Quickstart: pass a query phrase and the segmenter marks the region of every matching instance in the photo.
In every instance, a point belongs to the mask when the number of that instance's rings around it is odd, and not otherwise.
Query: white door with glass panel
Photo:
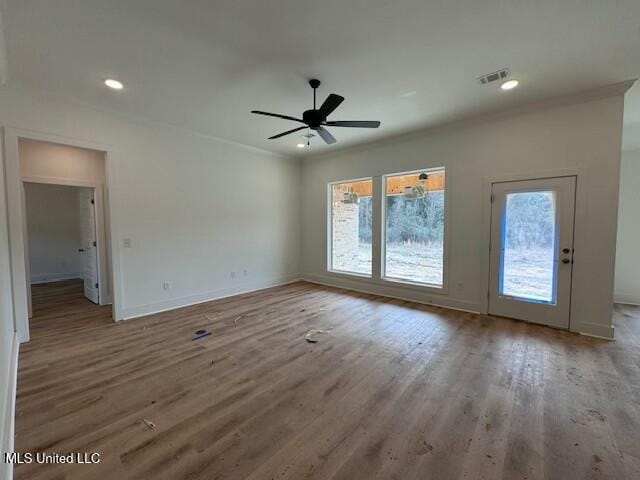
[[[573,242],[576,177],[558,177],[545,179],[494,183],[492,189],[489,313],[560,328],[569,328],[570,300],[573,258]]]

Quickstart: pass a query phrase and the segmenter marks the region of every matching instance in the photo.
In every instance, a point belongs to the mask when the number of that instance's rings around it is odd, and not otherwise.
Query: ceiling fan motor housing
[[[322,113],[318,110],[312,110],[314,109],[303,112],[303,120],[310,128],[315,129],[321,126],[322,122],[326,121],[326,117],[322,115]]]

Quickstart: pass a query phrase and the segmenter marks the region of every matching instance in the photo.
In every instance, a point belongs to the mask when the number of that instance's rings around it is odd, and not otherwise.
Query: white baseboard
[[[389,287],[370,283],[366,279],[350,278],[339,278],[329,275],[303,274],[302,279],[309,282],[392,298],[441,307],[472,313],[482,313],[482,308],[479,303],[467,302],[436,295],[408,290],[403,290],[403,287]],[[614,327],[610,325],[603,325],[587,323],[582,323],[571,330],[584,335],[610,340],[614,339]]]
[[[330,286],[402,300],[467,312],[472,313],[480,313],[482,309],[479,303],[453,299],[447,296],[436,294],[429,292],[421,292],[415,289],[408,289],[403,286],[389,286],[370,283],[367,279],[340,277],[329,275],[307,274],[302,274],[302,279],[308,282]]]
[[[614,292],[614,303],[618,303],[630,305],[640,305],[640,295],[634,294],[630,294],[619,292]]]
[[[584,335],[608,340],[613,340],[614,338],[615,327],[612,325],[602,325],[598,324],[581,322],[577,325],[571,327],[571,331]]]
[[[256,282],[246,282],[233,287],[207,292],[150,304],[124,308],[122,312],[122,319],[126,320],[161,312],[189,306],[224,298],[292,283],[300,280],[299,275],[292,275]]]
[[[8,374],[6,391],[0,400],[0,456],[0,480],[11,480],[13,477],[13,465],[4,463],[4,452],[14,452],[15,418],[15,409],[17,382],[17,372],[19,345],[17,335],[14,334]]]
[[[82,274],[78,273],[49,273],[45,274],[40,274],[32,275],[31,280],[31,285],[35,284],[55,282],[76,279],[81,279],[83,278]]]

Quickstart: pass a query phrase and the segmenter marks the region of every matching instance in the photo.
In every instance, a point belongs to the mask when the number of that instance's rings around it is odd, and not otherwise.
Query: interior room
[[[640,3],[630,0],[612,2],[441,2],[410,0],[239,2],[0,0],[0,479],[84,479],[560,479],[640,479],[640,195],[640,48]]]
[[[99,249],[96,234],[95,197],[94,188],[64,185],[32,183],[25,182],[25,208],[29,279],[30,323],[31,330],[56,327],[47,323],[37,323],[41,319],[48,318],[47,312],[56,312],[51,321],[60,322],[61,317],[66,319],[69,315],[68,306],[78,310],[82,317],[97,305],[105,304],[107,300],[100,298]],[[77,322],[80,327],[85,322]]]

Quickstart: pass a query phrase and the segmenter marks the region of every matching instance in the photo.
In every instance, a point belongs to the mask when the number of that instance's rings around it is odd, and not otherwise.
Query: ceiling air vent
[[[497,81],[506,79],[510,73],[509,69],[505,68],[495,72],[491,73],[478,77],[479,83],[485,85]]]

